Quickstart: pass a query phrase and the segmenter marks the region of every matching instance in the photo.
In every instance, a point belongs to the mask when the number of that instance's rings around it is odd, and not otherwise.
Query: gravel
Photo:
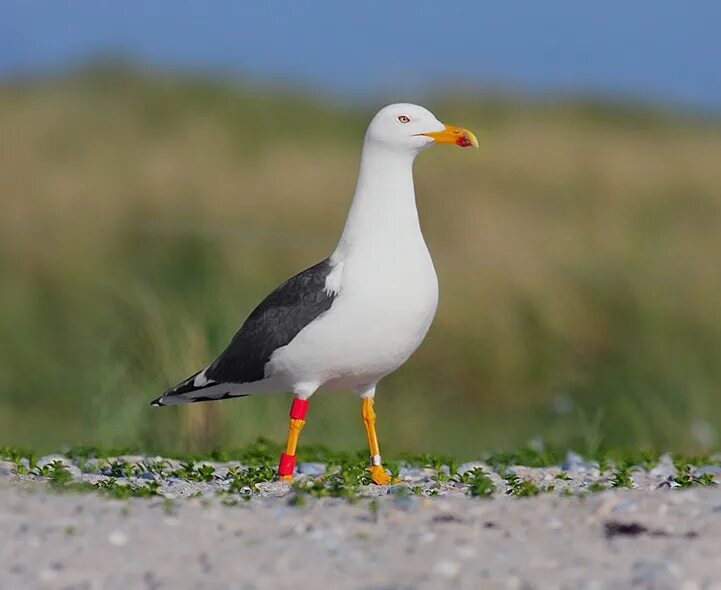
[[[44,476],[15,474],[15,463],[0,461],[0,589],[62,588],[66,590],[181,588],[259,590],[264,589],[343,588],[368,590],[459,589],[636,589],[720,590],[721,582],[721,491],[716,485],[674,489],[676,470],[669,457],[647,470],[632,468],[633,489],[611,489],[589,494],[594,482],[608,488],[613,474],[570,452],[563,466],[536,468],[517,465],[502,474],[479,462],[463,464],[457,471],[471,474],[481,467],[498,488],[492,498],[470,497],[468,485],[438,477],[434,469],[408,465],[400,469],[399,482],[387,487],[360,486],[354,499],[299,495],[286,483],[267,481],[240,493],[227,494],[229,474],[244,468],[236,463],[205,463],[215,469],[207,481],[192,481],[166,473],[144,470],[148,457],[117,457],[118,464],[134,466],[127,476],[115,477],[115,485],[143,486],[157,481],[157,494],[148,498],[113,499],[96,493],[61,493],[51,488]],[[76,462],[60,455],[38,459],[38,465],[65,464],[74,482],[108,482],[113,471],[105,461]],[[508,472],[533,483],[542,491],[532,498],[508,496]],[[324,463],[300,463],[300,478],[315,478],[334,471]],[[691,475],[708,474],[721,482],[721,470],[712,465],[692,469]],[[182,463],[167,459],[169,469],[178,469]]]

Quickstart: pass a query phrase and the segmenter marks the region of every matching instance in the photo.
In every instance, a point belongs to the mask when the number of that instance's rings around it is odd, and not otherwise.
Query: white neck
[[[366,140],[362,150],[359,173],[355,192],[342,234],[334,255],[344,258],[353,250],[360,247],[369,246],[375,249],[380,242],[403,243],[415,238],[423,240],[418,219],[413,181],[413,163],[417,152],[396,150],[377,142]]]

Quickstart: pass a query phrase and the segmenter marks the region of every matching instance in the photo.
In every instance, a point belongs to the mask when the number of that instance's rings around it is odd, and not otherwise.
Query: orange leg
[[[367,433],[371,457],[371,464],[370,469],[372,481],[378,485],[386,485],[391,483],[391,478],[385,471],[382,464],[379,445],[375,428],[376,415],[374,409],[374,400],[370,397],[364,397],[362,404],[362,417]]]
[[[285,452],[281,454],[278,470],[279,479],[283,481],[291,481],[296,461],[296,453],[297,445],[300,433],[305,423],[304,419],[307,411],[308,401],[298,398],[294,398],[290,412],[290,420],[289,433]]]

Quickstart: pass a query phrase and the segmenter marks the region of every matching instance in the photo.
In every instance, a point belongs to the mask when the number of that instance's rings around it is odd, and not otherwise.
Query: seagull
[[[339,242],[330,256],[282,283],[252,311],[225,350],[215,360],[150,403],[155,406],[227,399],[269,392],[292,392],[290,426],[286,449],[279,461],[278,475],[281,480],[292,480],[299,434],[304,425],[309,399],[317,390],[351,389],[362,398],[362,418],[367,434],[370,451],[370,473],[373,483],[384,486],[392,480],[383,467],[375,425],[374,398],[379,381],[403,365],[426,337],[438,304],[438,279],[419,224],[413,180],[413,165],[416,155],[435,143],[454,144],[461,147],[479,147],[475,135],[467,129],[441,123],[429,110],[417,105],[403,103],[386,106],[374,116],[365,134],[356,188]]]

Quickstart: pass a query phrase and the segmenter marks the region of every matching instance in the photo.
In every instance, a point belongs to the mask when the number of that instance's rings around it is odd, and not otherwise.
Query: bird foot
[[[369,468],[371,476],[372,481],[377,485],[388,485],[393,482],[391,476],[387,474],[382,465],[374,465]]]

